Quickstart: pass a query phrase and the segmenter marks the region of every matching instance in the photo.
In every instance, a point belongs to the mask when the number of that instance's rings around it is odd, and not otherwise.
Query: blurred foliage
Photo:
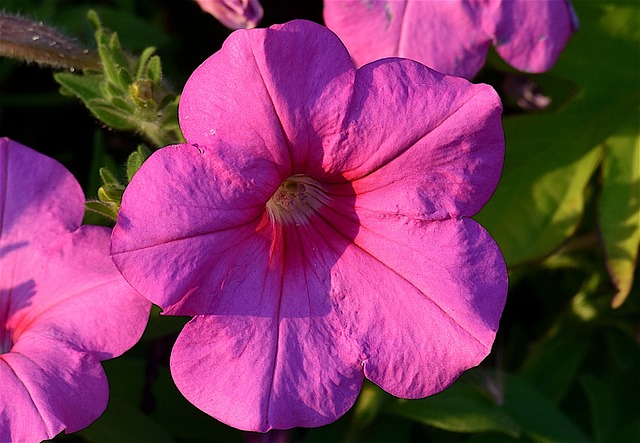
[[[502,179],[491,201],[476,217],[499,243],[509,266],[511,282],[509,296],[493,352],[480,367],[468,371],[446,391],[422,400],[397,400],[367,381],[356,405],[340,420],[323,428],[288,430],[290,440],[307,443],[334,441],[367,442],[636,442],[640,440],[640,299],[637,263],[640,226],[640,9],[637,1],[573,1],[581,25],[552,71],[538,75],[517,74],[552,100],[548,107],[524,109],[504,91],[507,154]],[[229,31],[189,1],[161,0],[156,1],[0,0],[0,8],[55,25],[113,62],[94,80],[109,83],[101,97],[84,97],[95,118],[74,99],[61,96],[49,70],[0,58],[0,133],[62,161],[82,182],[90,198],[86,222],[109,224],[90,211],[113,219],[123,189],[147,155],[138,122],[103,120],[90,101],[97,98],[128,109],[139,105],[130,86],[141,79],[166,88],[184,84],[190,72],[219,47]],[[55,440],[75,442],[137,441],[148,442],[244,441],[247,436],[210,418],[183,399],[171,380],[167,362],[174,339],[188,318],[163,317],[154,309],[147,332],[139,344],[123,357],[104,363],[111,385],[111,401],[105,414],[88,429]],[[293,2],[263,0],[265,15],[261,27],[299,17],[321,22],[321,1]],[[499,92],[516,73],[493,55],[476,80],[491,83]],[[82,98],[82,78],[68,71],[56,75],[67,90]],[[88,9],[95,10],[102,21],[91,24],[85,19]],[[113,99],[124,95],[126,104]]]

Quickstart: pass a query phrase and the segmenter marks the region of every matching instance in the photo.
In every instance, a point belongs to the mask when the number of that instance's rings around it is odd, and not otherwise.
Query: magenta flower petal
[[[214,16],[225,26],[231,29],[248,28],[254,28],[263,17],[263,10],[259,0],[195,0],[202,9],[202,10]]]
[[[340,41],[331,33],[318,33],[304,21],[292,21],[286,27],[278,26],[267,29],[257,29],[250,33],[233,33],[225,42],[222,49],[207,60],[194,72],[186,84],[180,101],[179,114],[181,128],[188,143],[207,146],[218,139],[232,146],[243,146],[243,152],[233,154],[274,162],[282,179],[292,174],[292,170],[322,162],[323,151],[318,146],[329,147],[337,142],[341,136],[335,130],[342,122],[347,111],[348,101],[355,75],[354,67]],[[299,63],[309,57],[309,53],[313,54],[313,63]]]
[[[356,206],[363,207],[382,213],[399,213],[421,218],[435,219],[461,215],[473,216],[484,205],[494,191],[501,173],[503,153],[494,147],[504,143],[500,117],[501,111],[500,101],[491,87],[479,84],[471,89],[465,79],[447,77],[407,60],[390,60],[373,63],[359,68],[344,142],[350,148],[339,150],[333,155],[346,177],[351,180],[357,197]],[[428,163],[429,168],[413,175],[408,172]]]
[[[495,28],[492,41],[498,53],[512,66],[522,71],[535,73],[549,70],[555,63],[571,34],[578,29],[577,19],[568,0],[549,0],[532,3],[526,0],[517,0],[501,3],[500,16],[495,21]]]
[[[343,322],[352,326],[360,340],[360,347],[365,355],[363,364],[366,377],[394,395],[405,398],[420,398],[437,393],[449,386],[463,371],[480,363],[490,351],[505,300],[506,268],[498,247],[484,229],[471,219],[447,220],[436,223],[380,216],[380,214],[358,211],[360,228],[353,247],[347,249],[334,270],[335,280],[332,285],[349,295],[340,302],[347,317]],[[431,328],[437,324],[437,333]]]
[[[236,31],[219,51],[201,65],[187,82],[180,104],[180,124],[189,143],[159,150],[146,161],[125,191],[110,250],[117,267],[135,288],[170,314],[195,316],[181,333],[172,351],[171,372],[180,391],[196,406],[220,420],[241,429],[259,431],[326,424],[338,418],[353,404],[365,376],[395,395],[412,399],[444,390],[463,371],[479,363],[490,351],[507,293],[506,269],[498,247],[482,227],[468,217],[481,208],[496,187],[504,152],[499,99],[491,88],[437,73],[411,60],[389,59],[356,70],[336,36],[316,23],[298,21],[264,30]]]
[[[4,400],[0,405],[1,415],[4,419],[0,426],[3,436],[12,435],[12,441],[37,441],[54,437],[64,429],[68,434],[85,428],[101,415],[107,406],[108,394],[108,385],[104,372],[95,357],[84,351],[78,351],[70,346],[61,346],[59,340],[51,339],[43,334],[26,334],[10,351],[1,357],[2,396]],[[15,392],[16,396],[5,396],[5,387],[11,392]]]
[[[358,66],[383,57],[396,56],[414,59],[443,73],[471,78],[479,71],[483,64],[489,47],[492,43],[503,58],[517,69],[529,72],[541,72],[550,69],[568,40],[571,33],[577,29],[577,23],[569,2],[565,0],[545,0],[537,1],[521,0],[503,1],[491,0],[481,4],[467,0],[431,1],[407,0],[390,1],[378,0],[363,2],[348,0],[324,0],[324,18],[328,27],[338,34],[349,50]]]
[[[107,381],[99,361],[120,355],[136,343],[145,328],[150,307],[149,302],[137,294],[118,273],[108,255],[110,229],[94,226],[80,226],[84,212],[84,199],[80,186],[70,173],[59,163],[4,137],[0,142],[0,235],[0,411],[0,435],[9,436],[12,441],[51,439],[63,430],[73,432],[88,426],[105,410],[108,396]]]
[[[219,150],[182,145],[165,148],[151,156],[136,176],[136,186],[147,189],[145,199],[130,199],[120,213],[118,225],[112,236],[112,255],[125,278],[149,289],[148,298],[171,314],[192,315],[212,312],[209,306],[215,302],[203,280],[218,276],[193,271],[218,264],[230,272],[219,276],[220,282],[231,280],[260,286],[260,281],[254,282],[248,263],[235,263],[240,258],[265,254],[263,260],[268,260],[268,241],[255,235],[264,213],[264,203],[281,181],[274,163],[239,153],[226,160],[235,148],[223,145]],[[152,272],[139,274],[138,261],[161,264]],[[146,226],[146,235],[129,236],[130,230],[142,225]],[[156,183],[161,178],[171,191]],[[207,177],[207,180],[190,181],[195,177]],[[160,205],[163,209],[161,215],[157,212]],[[198,253],[207,249],[207,254]]]

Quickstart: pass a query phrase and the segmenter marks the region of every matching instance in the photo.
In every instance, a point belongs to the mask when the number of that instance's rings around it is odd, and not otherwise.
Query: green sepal
[[[155,84],[159,84],[162,78],[162,69],[161,60],[159,56],[155,55],[156,56],[151,57],[148,63],[147,68],[147,75],[150,80]]]
[[[91,9],[87,12],[86,17],[87,19],[94,30],[97,30],[102,28],[102,24],[100,19],[96,11],[92,9]]]
[[[129,155],[126,164],[126,168],[127,178],[130,183],[134,175],[139,169],[144,161],[150,156],[150,152],[148,148],[143,145],[139,145],[135,151]]]
[[[85,209],[90,212],[98,214],[114,222],[117,220],[117,217],[119,205],[112,203],[103,202],[101,201],[90,200],[85,202]]]
[[[99,174],[103,184],[114,184],[121,185],[119,181],[113,173],[109,169],[105,167],[101,167],[99,170]]]
[[[119,79],[118,74],[118,66],[113,57],[112,53],[104,40],[107,38],[101,30],[97,30],[96,33],[96,38],[98,42],[98,51],[102,63],[103,69],[107,79],[112,82],[117,84]]]
[[[135,108],[133,104],[118,97],[114,97],[111,99],[111,103],[119,109],[129,114],[133,114],[135,112]]]
[[[118,75],[118,82],[123,88],[127,88],[132,84],[133,80],[132,76],[128,70],[123,68],[119,70]]]
[[[120,44],[118,35],[115,31],[110,37],[109,48],[113,59],[117,67],[129,69],[129,62]]]
[[[98,198],[103,202],[111,202],[119,204],[122,198],[124,188],[121,184],[117,183],[108,183],[98,188]]]
[[[140,79],[145,76],[145,70],[149,59],[152,56],[156,49],[155,47],[148,47],[144,49],[139,58],[138,64],[137,66],[135,78]]]

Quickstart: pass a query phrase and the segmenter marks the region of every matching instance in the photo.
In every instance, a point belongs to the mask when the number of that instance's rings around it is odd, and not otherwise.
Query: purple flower
[[[181,127],[189,143],[160,149],[145,162],[125,192],[118,221],[112,236],[112,258],[127,280],[167,314],[195,316],[182,331],[171,354],[171,371],[178,388],[197,408],[234,427],[253,431],[318,426],[334,421],[352,407],[365,376],[393,395],[410,398],[425,397],[445,389],[466,369],[478,364],[490,351],[505,300],[507,281],[505,265],[497,246],[486,231],[470,218],[490,197],[500,176],[504,152],[500,100],[491,87],[439,74],[412,60],[389,59],[356,69],[339,39],[324,27],[304,20],[264,29],[235,31],[220,49],[194,72],[184,88],[179,110]]]
[[[484,63],[489,46],[493,44],[500,56],[517,69],[529,72],[542,72],[551,68],[573,32],[577,29],[577,20],[569,2],[565,0],[397,0],[392,1],[378,0],[324,0],[324,16],[326,24],[341,38],[358,66],[383,57],[398,56],[414,59],[443,73],[471,78],[478,72]]]
[[[134,291],[119,274],[109,257],[109,229],[96,226],[81,226],[84,210],[84,197],[80,186],[70,173],[58,162],[6,138],[0,138],[0,435],[3,441],[39,441],[52,438],[62,431],[74,432],[87,426],[99,417],[106,408],[108,397],[107,380],[100,361],[120,355],[136,343],[146,325],[151,304]]]
[[[263,10],[259,0],[195,0],[202,10],[212,15],[217,19],[225,26],[231,29],[248,28],[254,28],[263,17]]]

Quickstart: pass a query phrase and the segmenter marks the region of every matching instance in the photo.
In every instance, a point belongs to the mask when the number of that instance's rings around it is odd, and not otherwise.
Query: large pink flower
[[[254,28],[263,17],[263,10],[259,0],[196,0],[201,9],[217,18],[223,25],[231,29],[248,28]]]
[[[424,397],[444,389],[466,369],[478,364],[490,351],[505,299],[508,278],[498,247],[483,228],[471,218],[491,196],[501,171],[504,150],[500,102],[492,87],[442,75],[410,60],[388,59],[356,69],[338,38],[324,27],[303,20],[263,29],[235,31],[218,51],[194,72],[184,88],[179,110],[181,125],[188,143],[160,149],[146,161],[126,190],[112,240],[112,256],[118,268],[134,287],[169,314],[195,316],[182,331],[172,351],[171,370],[178,388],[197,407],[231,426],[255,431],[302,426],[319,426],[335,420],[353,405],[365,376],[393,395],[411,398]]]
[[[472,78],[483,65],[489,47],[492,43],[500,55],[510,64],[520,70],[530,72],[543,72],[552,67],[573,31],[577,29],[577,21],[568,0],[371,0],[364,1],[347,0],[324,0],[324,16],[326,24],[341,38],[358,66],[383,57],[396,56],[411,58],[443,73]]]
[[[136,343],[146,326],[150,303],[134,291],[121,276],[109,258],[109,229],[96,226],[80,226],[84,211],[84,197],[80,186],[70,173],[58,162],[6,138],[0,140],[0,441],[39,441],[52,438],[62,431],[74,432],[87,426],[100,416],[106,407],[108,398],[108,385],[100,361],[119,355]]]

